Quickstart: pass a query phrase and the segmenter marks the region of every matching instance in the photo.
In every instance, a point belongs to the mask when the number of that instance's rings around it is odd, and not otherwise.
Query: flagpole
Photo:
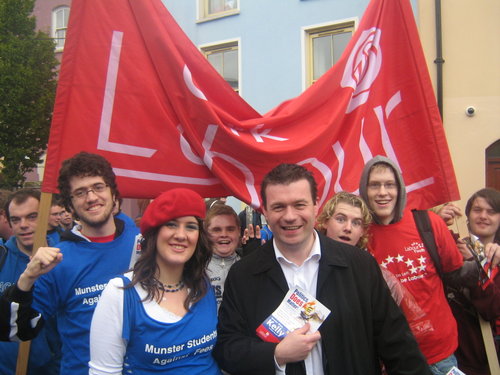
[[[435,0],[435,11],[436,33],[436,58],[433,62],[437,64],[437,69],[436,92],[437,102],[442,121],[443,119],[443,65],[445,61],[442,55],[442,29],[441,4],[441,0]]]
[[[37,221],[37,225],[35,233],[32,256],[34,255],[39,247],[47,246],[46,235],[48,224],[48,220],[52,198],[52,194],[42,192],[39,207]],[[30,348],[31,341],[25,341],[20,343],[18,353],[16,368],[16,375],[26,375],[27,371]]]

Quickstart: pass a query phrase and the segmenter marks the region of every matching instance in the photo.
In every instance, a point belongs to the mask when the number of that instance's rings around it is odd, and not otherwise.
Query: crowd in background
[[[141,215],[133,220],[120,211],[120,195],[111,166],[102,156],[81,152],[63,163],[58,181],[60,194],[52,198],[45,247],[33,249],[41,193],[34,190],[0,191],[0,335],[0,374],[14,374],[18,341],[33,340],[28,365],[28,374],[218,373],[241,374],[446,374],[459,369],[467,375],[488,375],[497,369],[500,344],[500,275],[500,191],[483,188],[470,197],[463,211],[451,202],[428,212],[407,205],[405,184],[399,167],[387,157],[377,156],[367,163],[360,178],[359,195],[339,191],[319,210],[315,178],[304,167],[282,163],[267,174],[261,185],[262,213],[248,207],[237,213],[221,198],[203,199],[191,189],[170,189],[151,201],[141,200]],[[277,342],[263,341],[255,331],[277,307],[290,288],[300,287],[332,311],[316,333],[306,323]],[[469,233],[459,236],[446,227],[465,215]]]

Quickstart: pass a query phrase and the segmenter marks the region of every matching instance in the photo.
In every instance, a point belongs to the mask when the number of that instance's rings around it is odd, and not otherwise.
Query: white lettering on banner
[[[351,87],[354,89],[351,100],[345,113],[350,113],[359,106],[363,104],[368,100],[370,87],[378,75],[382,65],[382,51],[380,44],[381,30],[376,28],[372,28],[362,32],[347,61],[341,83],[341,87]]]
[[[337,178],[335,184],[335,191],[339,192],[343,190],[340,184],[340,180],[342,173],[344,164],[345,154],[343,149],[339,141],[337,141],[332,147],[336,157],[337,157],[338,163],[338,167]]]
[[[200,165],[204,165],[203,161],[201,158],[194,154],[189,143],[185,137],[183,135],[184,130],[180,124],[176,127],[179,131],[180,135],[180,147],[182,152],[187,159],[194,164]]]
[[[433,184],[435,181],[434,177],[429,177],[429,178],[422,180],[406,186],[406,189],[407,193],[423,188],[426,186]]]
[[[342,87],[350,87],[354,89],[346,114],[368,101],[369,90],[380,70],[382,62],[382,52],[379,44],[381,31],[375,28],[363,31],[348,60],[341,83]],[[109,139],[123,37],[123,32],[113,31],[111,44],[97,148],[101,150],[149,158],[153,156],[157,150],[148,148],[110,142]],[[219,125],[208,124],[205,133],[202,145],[204,152],[203,157],[197,156],[188,141],[183,135],[184,131],[180,123],[177,127],[180,133],[179,140],[182,153],[188,161],[196,165],[206,165],[212,172],[214,158],[220,158],[238,169],[243,175],[251,207],[258,208],[260,204],[255,185],[255,177],[251,170],[241,161],[232,156],[212,150]],[[116,175],[124,177],[146,180],[195,185],[213,185],[222,183],[219,178],[200,178],[114,168]],[[386,154],[399,166],[398,160],[387,131],[385,121],[396,107],[402,102],[400,90],[390,98],[385,107],[379,106],[372,108],[379,123],[382,139],[382,146]],[[333,172],[325,163],[316,158],[304,158],[299,164],[310,164],[319,171],[325,180],[325,185],[320,200],[320,205],[325,201],[331,188]],[[344,168],[346,155],[342,143],[338,141],[331,147],[339,163],[334,188],[335,192],[343,190],[340,181]],[[265,138],[280,142],[287,141],[290,139],[270,135],[271,129],[261,129],[266,125],[260,124],[249,131],[257,143],[263,143]],[[199,99],[207,101],[205,94],[196,86],[189,68],[184,64],[183,73],[184,82],[191,93]],[[365,164],[372,156],[369,143],[370,139],[364,137],[365,119],[361,119],[361,131],[358,145]],[[434,183],[435,178],[431,177],[411,184],[407,188],[408,193]],[[236,129],[229,126],[234,135],[241,136]]]
[[[268,135],[268,134],[271,130],[272,129],[268,129],[262,130],[259,134],[259,130],[264,126],[264,124],[260,124],[250,131],[250,132],[255,139],[258,143],[262,143],[265,141],[261,138],[265,138],[264,137],[278,141],[286,141],[289,139],[280,137]]]
[[[322,175],[325,181],[325,187],[323,190],[322,195],[319,201],[320,207],[326,200],[331,185],[332,175],[331,169],[325,164],[315,158],[310,158],[304,160],[297,163],[299,165],[310,164],[318,170]]]
[[[186,85],[192,94],[200,99],[207,101],[207,99],[203,92],[198,88],[197,88],[192,79],[192,75],[187,65],[184,65],[183,72],[183,78]]]
[[[389,137],[385,123],[384,118],[384,112],[381,106],[379,106],[373,109],[379,122],[382,139],[382,143],[384,150],[389,158],[394,161],[400,170],[402,170],[400,166],[395,152]],[[400,94],[398,97],[398,91],[393,97],[399,98],[398,105],[401,100]],[[392,104],[395,104],[390,100],[389,102]]]
[[[363,158],[364,164],[365,164],[374,157],[364,137],[364,123],[365,119],[363,118],[361,122],[361,128],[359,144],[360,151]]]
[[[113,168],[113,170],[117,176],[132,178],[143,180],[166,182],[177,183],[181,184],[202,185],[215,185],[220,183],[220,181],[217,177],[211,178],[198,178],[182,176],[170,175],[148,172],[137,171],[119,168]]]
[[[250,205],[255,208],[259,208],[260,204],[257,192],[255,188],[255,179],[253,174],[249,168],[241,162],[230,156],[222,153],[216,152],[210,150],[218,128],[218,125],[208,125],[202,145],[205,151],[203,159],[208,168],[212,170],[213,158],[218,157],[228,162],[238,169],[243,173],[245,180],[245,185],[250,196]]]
[[[109,141],[116,88],[123,36],[123,32],[117,31],[113,31],[106,81],[103,106],[101,117],[98,140],[97,149],[106,151],[150,158],[157,150],[112,142]]]

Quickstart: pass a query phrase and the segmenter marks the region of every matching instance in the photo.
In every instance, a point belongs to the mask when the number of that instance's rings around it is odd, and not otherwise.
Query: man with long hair
[[[56,317],[63,344],[61,366],[61,374],[87,374],[89,357],[89,334],[91,318],[100,295],[110,278],[129,269],[136,259],[139,238],[138,229],[113,216],[113,210],[119,195],[115,179],[115,175],[109,162],[99,155],[82,152],[63,162],[58,181],[58,185],[63,203],[78,219],[80,224],[62,235],[58,248],[50,247],[41,247],[36,252],[15,285],[7,289],[0,300],[0,340],[28,340],[33,338],[41,328],[43,318]],[[11,312],[17,312],[15,317]]]

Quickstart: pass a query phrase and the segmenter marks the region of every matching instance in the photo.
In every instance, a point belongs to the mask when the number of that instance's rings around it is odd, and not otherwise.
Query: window
[[[354,21],[344,23],[314,28],[306,30],[306,46],[307,44],[306,56],[307,86],[309,86],[317,80],[338,61],[351,38],[354,31]]]
[[[66,6],[62,6],[57,8],[53,10],[52,15],[52,25],[53,37],[56,43],[56,51],[62,51],[64,47],[66,36],[66,32],[68,23],[70,8]]]
[[[200,20],[207,20],[226,16],[236,14],[239,12],[238,4],[238,0],[200,0]]]
[[[237,41],[220,44],[201,47],[202,51],[208,60],[219,73],[231,86],[236,92],[239,92],[239,50]]]

